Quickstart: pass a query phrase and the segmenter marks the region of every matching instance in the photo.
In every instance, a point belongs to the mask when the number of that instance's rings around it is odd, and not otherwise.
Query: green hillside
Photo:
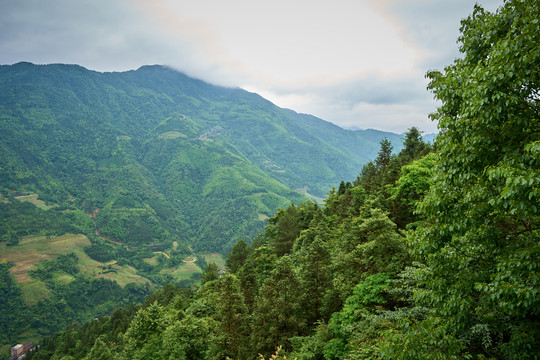
[[[242,90],[216,87],[161,66],[149,66],[125,73],[99,73],[73,65],[38,65],[20,63],[10,66],[0,66],[0,267],[0,288],[4,301],[0,302],[0,347],[19,341],[38,340],[70,324],[72,320],[85,321],[111,312],[114,307],[140,301],[152,289],[171,283],[185,287],[199,283],[204,268],[211,263],[223,264],[222,256],[240,239],[252,239],[261,232],[276,210],[310,198],[321,200],[328,189],[342,179],[354,179],[367,159],[376,155],[379,140],[385,135],[399,142],[399,135],[394,134],[347,131],[317,118],[278,108],[259,96]]]
[[[102,235],[130,245],[157,243],[169,248],[173,242],[181,243],[180,250],[189,253],[189,244],[197,251],[228,251],[239,238],[251,238],[264,228],[264,219],[291,202],[299,202],[307,196],[320,199],[331,186],[343,179],[354,179],[365,162],[375,156],[379,140],[386,136],[399,145],[399,135],[372,131],[348,131],[319,119],[279,108],[257,95],[242,90],[213,86],[162,66],[145,66],[136,71],[117,73],[99,73],[73,65],[54,65],[40,66],[26,63],[0,67],[0,166],[1,176],[0,191],[35,192],[47,203],[58,205],[62,208],[77,208],[96,214],[97,226]]]

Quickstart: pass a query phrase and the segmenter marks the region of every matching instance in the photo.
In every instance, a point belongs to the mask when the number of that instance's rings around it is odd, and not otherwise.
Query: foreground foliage
[[[534,358],[538,356],[540,308],[539,284],[540,256],[540,140],[539,72],[540,66],[540,6],[535,1],[509,1],[494,15],[477,6],[471,16],[462,22],[461,50],[465,56],[441,72],[429,72],[430,87],[443,105],[431,116],[439,122],[438,157],[433,185],[419,210],[425,219],[410,240],[411,252],[421,264],[416,274],[421,289],[415,293],[416,302],[434,310],[430,316],[405,332],[395,349],[400,358],[415,358],[415,354],[438,351],[454,358],[475,357],[514,359]],[[417,335],[429,332],[435,334],[429,342],[420,341]],[[403,346],[403,341],[416,346]]]

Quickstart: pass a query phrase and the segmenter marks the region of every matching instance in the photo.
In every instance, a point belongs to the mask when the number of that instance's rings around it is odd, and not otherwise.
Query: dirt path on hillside
[[[156,251],[152,253],[158,253],[162,254],[168,258],[170,259],[170,256],[166,253],[162,251]]]
[[[197,261],[197,257],[193,257],[195,258],[192,260],[181,260],[184,262],[189,264],[194,263]]]

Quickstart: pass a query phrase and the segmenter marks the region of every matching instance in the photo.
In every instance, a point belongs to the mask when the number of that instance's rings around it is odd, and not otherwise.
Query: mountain
[[[6,195],[12,192],[37,192],[47,203],[64,208],[79,208],[96,217],[96,229],[101,235],[134,246],[156,242],[170,248],[174,243],[182,252],[189,253],[189,249],[227,252],[239,238],[250,239],[262,230],[266,219],[279,208],[306,198],[320,199],[331,186],[344,179],[354,180],[364,163],[376,156],[381,138],[388,137],[400,149],[400,135],[371,130],[349,131],[315,117],[280,108],[256,94],[239,89],[214,86],[163,66],[144,66],[135,71],[103,73],[92,71],[76,65],[36,65],[24,62],[0,67],[0,158],[1,191]]]

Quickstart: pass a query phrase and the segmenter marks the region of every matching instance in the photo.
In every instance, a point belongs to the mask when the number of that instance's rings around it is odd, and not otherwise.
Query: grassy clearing
[[[182,260],[185,263],[192,263],[196,261],[196,257],[192,256],[189,256]]]
[[[136,274],[137,270],[130,266],[126,265],[122,267],[117,265],[113,265],[113,269],[117,272],[111,272],[104,274],[96,274],[95,276],[99,278],[103,278],[115,281],[121,286],[124,287],[130,283],[144,284],[145,283],[152,284],[148,279]]]
[[[195,274],[202,274],[202,269],[193,262],[184,263],[184,262],[175,268],[168,268],[161,271],[162,274],[170,274],[174,279],[179,281],[189,279]]]
[[[16,199],[23,202],[29,202],[42,209],[47,210],[53,207],[48,205],[43,201],[39,199],[39,195],[37,194],[28,194],[30,195],[21,196],[17,196]]]
[[[196,274],[202,274],[203,270],[195,263],[196,257],[188,257],[178,266],[175,268],[162,269],[161,274],[167,274],[171,275],[174,279],[178,281],[190,279]],[[201,254],[198,256],[203,256],[207,263],[213,262],[217,264],[219,268],[225,268],[225,259],[218,253],[207,253],[205,254]]]
[[[183,138],[187,138],[188,137],[184,134],[178,131],[168,131],[159,135],[158,138],[165,139],[173,139],[181,137]]]
[[[41,300],[45,299],[50,296],[50,291],[43,282],[39,281],[32,281],[32,282],[24,284],[21,287],[22,294],[26,304],[30,306],[36,305]]]
[[[66,285],[72,282],[75,278],[72,276],[68,274],[63,274],[56,277],[56,279],[60,281],[62,283]]]
[[[153,266],[157,266],[158,265],[158,261],[157,256],[153,256],[155,257],[148,258],[144,258],[143,261]]]
[[[208,253],[206,254],[201,254],[205,259],[207,263],[211,263],[212,262],[217,264],[220,269],[226,268],[225,267],[225,260],[221,254],[217,253]]]
[[[116,280],[119,285],[124,286],[131,282],[138,283],[150,283],[149,280],[136,274],[136,270],[131,267],[112,266],[117,271],[106,274],[101,274],[104,265],[115,264],[111,262],[105,264],[92,259],[84,252],[84,247],[89,246],[90,242],[86,236],[79,234],[68,234],[61,236],[48,238],[44,236],[27,236],[22,238],[17,246],[6,246],[6,243],[0,243],[0,262],[10,262],[15,265],[9,269],[12,275],[21,287],[25,302],[29,305],[36,305],[38,301],[46,298],[51,294],[44,283],[29,277],[28,271],[36,266],[40,261],[75,252],[79,260],[79,271],[83,274],[96,277],[103,277],[112,280]],[[68,275],[60,275],[56,279],[67,284],[74,279]]]

